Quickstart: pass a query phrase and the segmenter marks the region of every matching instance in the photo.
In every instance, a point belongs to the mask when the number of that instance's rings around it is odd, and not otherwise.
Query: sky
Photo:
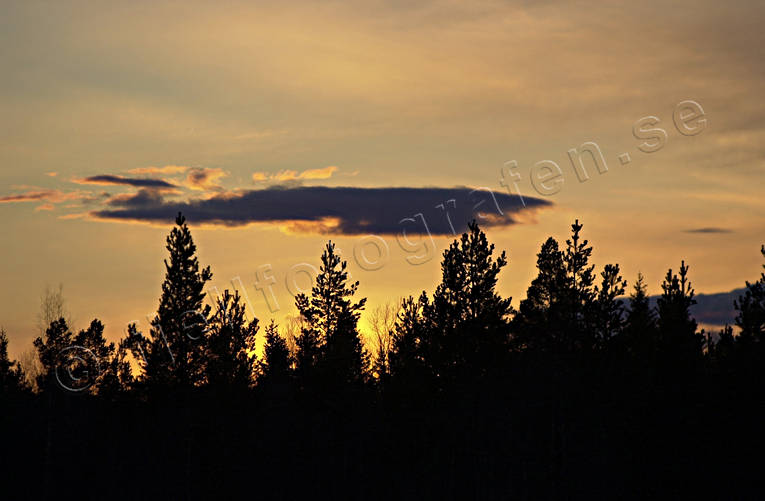
[[[618,262],[630,284],[641,271],[654,295],[667,269],[686,261],[697,293],[728,292],[759,276],[765,219],[762,176],[765,172],[765,38],[762,2],[528,2],[524,1],[192,2],[41,2],[30,0],[0,3],[0,216],[5,234],[0,249],[0,323],[8,332],[12,354],[27,349],[38,332],[36,315],[44,288],[62,283],[75,329],[97,317],[106,323],[108,337],[117,341],[130,321],[146,327],[158,301],[163,274],[164,240],[179,209],[188,215],[202,264],[213,267],[212,293],[237,285],[262,323],[295,315],[293,292],[306,289],[325,243],[334,240],[370,307],[436,287],[440,254],[474,216],[509,259],[498,286],[517,306],[535,272],[536,252],[549,235],[563,241],[577,217],[594,248],[594,264]]]

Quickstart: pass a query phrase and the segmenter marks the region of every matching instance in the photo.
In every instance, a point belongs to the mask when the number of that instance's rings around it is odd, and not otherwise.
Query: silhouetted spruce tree
[[[284,338],[279,334],[277,324],[273,320],[265,329],[265,341],[263,361],[261,362],[259,384],[267,385],[282,385],[288,383],[291,378],[292,364],[290,351]]]
[[[256,336],[258,329],[258,319],[247,322],[245,307],[238,293],[231,294],[227,289],[216,302],[216,308],[208,324],[207,335],[206,379],[208,384],[215,388],[223,388],[237,390],[247,389],[253,382],[254,372],[256,361],[254,352]]]
[[[624,322],[624,309],[623,300],[619,299],[624,293],[627,283],[620,275],[620,268],[618,264],[607,264],[601,274],[601,282],[600,287],[596,287],[596,322],[597,342],[601,348],[607,348],[614,338],[621,334]]]
[[[688,278],[688,268],[683,261],[678,275],[673,274],[670,268],[662,284],[662,294],[657,300],[660,354],[666,367],[671,366],[679,370],[684,369],[701,355],[701,337],[696,333],[697,325],[690,313],[690,307],[697,302],[693,299],[694,291]]]
[[[543,244],[537,256],[537,276],[532,282],[527,290],[526,298],[521,301],[518,312],[513,321],[513,342],[515,349],[536,352],[557,353],[566,351],[566,329],[569,323],[567,302],[570,288],[562,253],[559,248],[558,242],[550,236]]]
[[[656,314],[651,306],[643,275],[639,273],[629,300],[629,308],[626,319],[624,330],[625,343],[629,352],[637,359],[647,362],[653,361],[658,345],[657,335]]]
[[[196,254],[196,247],[184,216],[180,213],[176,219],[176,226],[167,238],[167,249],[170,255],[165,262],[166,273],[157,315],[153,320],[147,341],[134,329],[129,338],[133,355],[139,363],[142,373],[138,380],[151,390],[178,388],[189,388],[202,382],[205,374],[205,331],[211,308],[203,304],[205,283],[212,279],[212,274],[209,267],[201,269]]]
[[[427,362],[429,356],[427,352],[428,344],[426,325],[422,315],[423,310],[428,307],[428,299],[424,291],[417,301],[411,296],[403,301],[394,328],[392,349],[389,357],[391,381],[397,391],[409,393],[423,391],[430,382],[432,374]]]
[[[762,273],[759,280],[752,283],[746,282],[746,292],[734,302],[735,307],[738,312],[737,316],[735,320],[736,324],[741,330],[739,336],[739,342],[743,346],[750,346],[756,343],[761,344],[765,339],[765,273]],[[761,249],[761,253],[765,258],[765,244]]]
[[[455,240],[444,253],[441,265],[442,279],[435,292],[431,303],[424,305],[423,313],[429,332],[429,352],[436,376],[447,381],[456,381],[466,378],[481,377],[503,368],[507,360],[510,316],[512,312],[510,298],[503,298],[495,291],[499,272],[508,263],[505,252],[493,259],[494,245],[488,243],[486,236],[474,220],[459,240]]]
[[[297,341],[297,359],[299,373],[305,378],[312,378],[318,374],[323,382],[332,386],[341,385],[358,385],[366,380],[366,370],[369,364],[368,354],[364,350],[356,324],[367,300],[363,299],[356,303],[351,301],[357,290],[359,283],[347,284],[347,262],[343,261],[335,251],[335,246],[330,240],[322,254],[320,272],[312,289],[310,298],[304,294],[296,295],[296,307],[307,324]]]
[[[41,365],[41,371],[37,381],[38,387],[42,391],[48,391],[53,389],[56,385],[56,369],[62,366],[64,350],[72,347],[73,337],[65,319],[62,318],[51,323],[45,333],[44,340],[41,336],[34,340],[34,345],[37,351],[39,360]]]
[[[25,375],[20,365],[17,361],[11,361],[8,352],[8,338],[4,329],[0,329],[0,395],[6,394],[15,394],[26,390]]]
[[[568,328],[570,348],[573,351],[590,351],[596,343],[594,334],[595,320],[597,316],[596,293],[594,286],[595,275],[594,266],[588,263],[592,253],[592,247],[588,245],[588,240],[582,240],[580,235],[583,225],[577,220],[571,225],[572,237],[566,241],[567,247],[563,257],[569,280],[568,305],[571,321]]]

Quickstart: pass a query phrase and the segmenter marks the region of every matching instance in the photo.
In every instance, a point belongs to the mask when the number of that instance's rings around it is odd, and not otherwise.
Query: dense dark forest
[[[194,241],[182,215],[167,239],[166,274],[157,313],[147,333],[132,324],[119,344],[107,342],[102,323],[94,319],[87,329],[74,333],[65,318],[54,319],[34,344],[40,373],[31,378],[8,355],[6,333],[0,334],[0,427],[2,439],[0,495],[3,499],[193,499],[226,498],[305,499],[497,499],[636,498],[690,496],[727,499],[760,497],[765,406],[765,273],[750,284],[736,303],[736,324],[713,334],[699,329],[690,312],[695,299],[688,264],[667,272],[656,308],[651,306],[642,276],[629,287],[616,263],[597,270],[590,261],[592,250],[577,221],[564,245],[549,237],[539,250],[536,277],[517,306],[496,292],[497,277],[508,262],[505,253],[498,253],[475,222],[443,252],[441,281],[433,292],[403,300],[389,329],[374,346],[364,343],[357,324],[365,305],[332,243],[327,243],[313,290],[294,299],[301,321],[296,336],[272,322],[266,326],[246,314],[243,299],[234,291],[206,299],[205,288],[213,273],[198,263]],[[261,335],[266,343],[261,355],[255,357],[255,342]]]

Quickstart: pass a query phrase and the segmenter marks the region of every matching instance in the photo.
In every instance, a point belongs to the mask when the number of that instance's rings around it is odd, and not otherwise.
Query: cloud
[[[0,203],[12,203],[35,202],[42,201],[52,203],[57,203],[75,200],[81,200],[91,196],[90,192],[75,191],[73,192],[63,192],[59,190],[30,190],[22,193],[0,197]]]
[[[696,304],[691,307],[691,314],[698,322],[710,326],[714,326],[733,325],[737,312],[734,306],[734,301],[744,294],[747,289],[739,288],[728,292],[712,293],[699,293],[694,296]],[[652,307],[657,308],[657,301],[660,296],[655,295],[650,297],[650,303]]]
[[[338,171],[340,167],[334,166],[329,166],[322,168],[306,170],[302,172],[298,172],[294,170],[283,170],[275,174],[270,174],[263,172],[255,172],[252,176],[253,181],[260,182],[271,180],[281,182],[305,180],[319,180],[328,179],[332,177],[334,173]]]
[[[175,188],[176,186],[167,181],[161,179],[145,178],[130,178],[114,175],[98,175],[85,178],[72,180],[78,184],[111,185],[119,185],[136,187],[141,188]]]
[[[129,170],[128,174],[157,176],[187,174],[180,184],[192,190],[199,191],[220,191],[224,189],[218,182],[229,174],[221,168],[207,168],[170,165],[162,167],[142,167]],[[133,178],[116,175],[97,175],[73,181],[79,184],[115,185],[129,186],[142,189],[147,188],[163,190],[177,188],[179,184],[175,184],[170,180],[162,179],[157,177],[147,178]]]
[[[700,228],[688,229],[684,230],[685,233],[706,234],[717,234],[730,233],[733,231],[725,228],[714,227],[704,227]]]
[[[110,195],[104,192],[97,194],[87,191],[78,191],[65,192],[54,189],[41,189],[33,187],[22,193],[0,197],[0,204],[38,202],[43,203],[34,209],[36,212],[41,211],[51,211],[55,210],[55,204],[70,202],[75,202],[64,206],[69,208],[101,202]]]
[[[50,177],[56,177],[58,176],[58,172],[49,172],[45,174]]]
[[[338,234],[396,234],[405,229],[409,233],[444,235],[462,232],[470,220],[475,218],[485,226],[510,226],[526,219],[524,213],[553,205],[549,201],[529,197],[525,198],[526,208],[517,196],[466,187],[446,188],[383,188],[275,186],[266,189],[220,194],[204,200],[166,201],[161,194],[147,190],[113,199],[109,202],[110,208],[92,212],[91,217],[102,220],[127,221],[164,224],[171,223],[178,212],[183,212],[192,223],[234,227],[257,223],[277,223],[290,230],[303,233]]]
[[[331,178],[334,173],[340,169],[336,166],[329,166],[324,168],[307,170],[303,172],[299,175],[298,179],[326,179]]]
[[[106,202],[107,205],[113,207],[144,207],[154,205],[160,205],[165,202],[162,195],[158,190],[154,189],[144,188],[135,193],[120,194],[109,198]]]
[[[200,191],[220,191],[224,189],[218,182],[229,174],[221,168],[194,168],[189,171],[184,184],[190,189]]]
[[[135,168],[128,171],[128,173],[135,175],[166,175],[181,174],[188,171],[192,168],[187,166],[168,165],[163,167],[153,167],[155,166]]]
[[[30,191],[19,194],[0,197],[0,203],[7,203],[28,202],[46,200],[50,197],[55,195],[59,191],[55,190],[42,190],[38,191]]]

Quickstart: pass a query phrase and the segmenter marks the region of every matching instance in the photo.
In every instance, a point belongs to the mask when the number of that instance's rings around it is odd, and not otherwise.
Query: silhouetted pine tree
[[[166,247],[170,254],[169,261],[165,260],[166,273],[157,315],[152,322],[148,340],[144,341],[136,330],[131,337],[131,349],[142,370],[139,380],[151,389],[189,388],[202,382],[205,374],[205,337],[204,333],[211,309],[209,305],[203,305],[205,283],[212,279],[212,274],[209,267],[201,269],[196,254],[196,247],[184,216],[180,213],[176,219],[176,226],[167,238]]]
[[[684,369],[701,355],[701,339],[697,332],[697,324],[690,314],[690,307],[697,302],[693,299],[694,291],[688,278],[688,268],[683,261],[680,268],[679,275],[675,275],[669,269],[662,285],[662,295],[657,301],[659,336],[659,350],[665,366],[670,365],[679,370]]]
[[[656,352],[658,343],[657,336],[657,329],[655,312],[651,306],[643,275],[639,273],[638,278],[633,287],[633,291],[630,297],[629,308],[624,329],[625,343],[629,352],[638,359],[648,362],[652,361]]]
[[[561,352],[566,350],[565,343],[569,321],[567,310],[567,299],[570,292],[562,253],[559,248],[558,242],[550,236],[543,244],[537,256],[537,265],[538,274],[527,290],[526,298],[521,301],[518,312],[513,321],[514,347],[519,350],[528,350],[540,352]]]
[[[624,293],[627,283],[620,275],[620,268],[618,264],[607,264],[601,274],[601,282],[600,287],[596,287],[596,323],[597,341],[600,347],[607,348],[613,339],[621,334],[624,322],[624,311],[623,300],[619,299]]]
[[[247,323],[245,308],[238,293],[231,294],[227,289],[216,302],[216,308],[208,324],[207,335],[206,379],[208,384],[218,389],[223,388],[242,390],[247,388],[252,384],[256,361],[254,352],[256,335],[258,331],[258,318]]]
[[[741,296],[733,303],[738,312],[737,316],[735,320],[736,324],[741,330],[739,337],[739,342],[743,345],[748,345],[759,344],[765,341],[765,273],[762,273],[759,280],[752,283],[746,282],[746,290],[743,296]],[[761,249],[761,253],[765,258],[765,244]]]
[[[572,237],[566,241],[567,247],[563,257],[563,261],[567,271],[569,281],[568,304],[570,311],[571,321],[567,329],[571,351],[590,351],[596,343],[594,331],[597,314],[597,307],[595,303],[596,293],[594,286],[595,275],[594,266],[588,263],[592,253],[592,247],[588,245],[588,240],[582,240],[580,235],[583,225],[577,220],[571,225]]]
[[[8,338],[4,329],[0,329],[0,395],[18,393],[26,390],[25,376],[20,364],[16,361],[11,361],[8,354]]]
[[[357,322],[366,302],[365,298],[354,304],[351,300],[358,288],[359,282],[347,284],[347,262],[343,261],[335,251],[335,246],[330,240],[322,254],[320,272],[312,289],[310,298],[304,294],[296,295],[296,307],[307,323],[297,341],[298,352],[297,357],[299,373],[305,378],[313,377],[315,369],[319,371],[322,380],[331,385],[355,385],[364,382],[366,378],[366,370],[369,364],[357,327]]]
[[[277,326],[273,320],[265,329],[265,343],[263,360],[261,364],[260,373],[259,384],[268,385],[277,385],[286,383],[291,379],[292,365],[290,350],[284,338],[279,334]]]
[[[507,263],[506,253],[502,253],[493,259],[494,245],[489,243],[485,234],[474,220],[469,225],[469,229],[444,252],[441,265],[442,279],[435,292],[431,303],[424,305],[423,314],[430,332],[428,349],[436,376],[447,381],[456,381],[462,378],[481,377],[495,372],[504,366],[507,360],[510,316],[512,312],[510,298],[504,299],[495,292],[498,274]]]
[[[403,301],[394,327],[393,340],[393,346],[389,357],[391,381],[398,392],[415,392],[423,390],[432,376],[432,372],[428,366],[429,355],[427,351],[428,343],[426,326],[422,315],[423,309],[428,308],[428,299],[424,291],[417,301],[411,296]]]

